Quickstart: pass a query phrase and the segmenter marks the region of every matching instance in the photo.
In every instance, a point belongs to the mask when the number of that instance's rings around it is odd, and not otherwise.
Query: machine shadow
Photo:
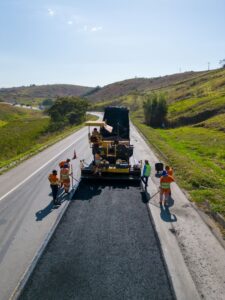
[[[119,181],[110,182],[107,180],[103,180],[100,182],[96,180],[89,180],[91,181],[86,180],[82,180],[79,185],[71,200],[71,201],[82,200],[80,201],[90,200],[94,197],[101,194],[103,190],[103,189],[108,188],[109,190],[114,189],[128,189],[132,186],[139,188],[140,188],[140,183],[126,181],[124,180],[123,182]]]

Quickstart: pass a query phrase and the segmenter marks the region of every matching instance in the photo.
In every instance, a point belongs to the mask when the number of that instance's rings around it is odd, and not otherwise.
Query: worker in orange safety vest
[[[68,164],[70,168],[70,161],[71,161],[68,157],[65,161],[61,161],[59,164],[59,167],[62,168],[63,168],[64,164]]]
[[[175,181],[174,180],[172,176],[168,175],[166,171],[164,170],[160,179],[160,204],[162,204],[163,200],[163,196],[164,198],[164,205],[166,205],[168,204],[168,200],[170,196],[171,193],[170,184]]]
[[[61,188],[63,185],[63,181],[61,177],[61,171],[62,171],[65,164],[67,164],[69,167],[70,170],[70,161],[71,161],[68,157],[65,161],[61,161],[59,164],[60,170],[60,176]]]
[[[166,171],[168,175],[172,177],[174,180],[174,174],[173,169],[169,166],[167,165],[165,168]],[[171,189],[170,192],[169,196],[171,196]]]
[[[53,200],[53,204],[57,205],[58,204],[57,201],[57,196],[60,182],[58,177],[57,175],[57,171],[55,170],[54,169],[50,175],[49,173],[48,179],[50,183],[50,185],[52,192]]]
[[[63,185],[65,193],[69,193],[70,185],[70,169],[68,164],[64,164],[63,168],[60,171],[61,184]]]

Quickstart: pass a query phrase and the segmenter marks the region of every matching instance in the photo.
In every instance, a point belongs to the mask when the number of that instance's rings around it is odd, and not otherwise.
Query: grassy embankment
[[[46,116],[41,112],[34,111],[11,106],[0,102],[0,170],[17,163],[27,157],[38,152],[39,151],[56,142],[75,131],[81,128],[83,125],[68,127],[60,131],[52,133],[48,133],[48,127],[50,122],[50,118]]]
[[[155,145],[166,157],[167,162],[173,166],[175,170],[176,179],[181,186],[189,192],[191,199],[207,210],[206,202],[208,202],[212,210],[225,216],[225,112],[225,70],[217,70],[196,78],[163,90],[167,95],[170,103],[168,117],[169,123],[175,128],[163,130],[164,129],[154,129],[144,125],[143,112],[140,104],[138,109],[133,114],[133,120],[135,124],[142,132],[151,144]]]

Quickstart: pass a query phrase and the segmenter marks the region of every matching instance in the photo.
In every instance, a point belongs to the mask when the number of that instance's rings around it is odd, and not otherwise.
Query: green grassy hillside
[[[113,83],[105,86],[93,93],[86,97],[92,102],[112,101],[123,96],[127,96],[129,94],[133,94],[146,93],[147,91],[160,89],[171,85],[177,83],[182,82],[189,79],[195,78],[195,77],[205,73],[206,72],[186,72],[180,73],[160,77],[150,78],[135,78]]]
[[[19,108],[5,103],[0,103],[0,171],[9,166],[11,166],[21,160],[41,150],[79,129],[83,125],[73,126],[69,126],[54,132],[49,131],[50,118],[41,112],[23,108]]]
[[[0,168],[9,164],[12,160],[17,159],[26,152],[33,151],[38,148],[38,143],[39,139],[44,132],[47,128],[49,124],[49,118],[43,115],[42,113],[26,109],[14,107],[8,104],[0,103],[0,118],[2,126],[0,126]]]

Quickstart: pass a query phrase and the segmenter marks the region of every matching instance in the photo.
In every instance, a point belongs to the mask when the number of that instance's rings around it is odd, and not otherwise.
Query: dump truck
[[[141,177],[141,170],[142,166],[140,161],[136,162],[133,156],[134,147],[130,142],[129,110],[125,107],[115,107],[111,106],[105,108],[103,120],[93,121],[88,121],[84,124],[89,127],[88,133],[88,137],[93,156],[93,160],[89,165],[81,164],[81,179],[114,179],[125,180],[140,181]],[[91,134],[91,128],[95,128],[94,129]],[[99,159],[95,159],[97,155]]]

